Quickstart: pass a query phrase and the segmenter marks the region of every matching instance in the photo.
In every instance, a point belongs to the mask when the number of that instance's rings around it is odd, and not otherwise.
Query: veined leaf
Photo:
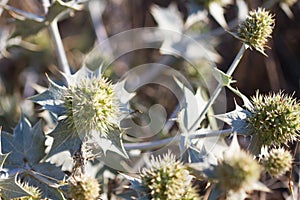
[[[53,137],[53,143],[47,157],[50,157],[56,154],[67,150],[68,151],[73,155],[80,147],[82,141],[78,135],[77,131],[69,128],[65,120],[61,120],[58,124],[56,128],[48,135],[52,137]]]
[[[4,153],[9,153],[9,155],[6,159],[3,166],[8,169],[10,173],[17,174],[21,177],[22,181],[25,181],[36,187],[39,187],[42,193],[43,197],[50,197],[54,195],[54,193],[58,192],[58,188],[52,186],[64,177],[64,173],[56,166],[46,162],[43,162],[43,158],[45,157],[45,136],[41,129],[41,123],[39,122],[34,126],[32,127],[28,120],[22,115],[21,118],[14,130],[14,133],[12,134],[5,132],[1,132],[1,148]],[[43,185],[34,184],[38,182],[43,182],[40,180],[44,180]],[[47,191],[51,190],[51,194]],[[42,179],[39,177],[45,177]]]
[[[26,191],[22,189],[17,180],[17,174],[14,175],[4,179],[0,178],[0,191],[1,197],[3,197],[6,199],[10,199],[22,197],[30,195],[26,192]]]
[[[233,127],[233,132],[237,132],[239,134],[248,135],[250,134],[250,130],[246,120],[249,117],[250,113],[249,111],[242,108],[238,105],[235,102],[236,108],[236,109],[230,112],[224,114],[216,115],[215,116],[216,118],[221,120]]]

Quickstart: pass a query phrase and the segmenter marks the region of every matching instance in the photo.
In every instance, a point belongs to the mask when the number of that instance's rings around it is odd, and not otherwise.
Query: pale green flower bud
[[[260,160],[263,166],[265,171],[269,173],[272,177],[278,177],[282,175],[291,168],[292,162],[292,157],[289,151],[287,151],[282,148],[277,148],[279,149],[271,149],[270,152],[265,152],[260,155]]]
[[[286,144],[293,141],[297,140],[298,136],[297,132],[300,128],[300,107],[295,98],[293,98],[280,92],[279,94],[260,95],[257,93],[256,97],[252,98],[253,109],[252,109],[250,117],[247,119],[249,126],[252,131],[252,140],[248,149],[255,154],[259,153],[262,146],[281,146],[281,144]]]
[[[149,169],[143,168],[141,175],[142,184],[147,188],[149,198],[152,200],[166,199],[171,200],[193,200],[200,199],[195,189],[192,185],[191,181],[192,177],[186,167],[186,166],[176,160],[174,155],[168,154],[162,158],[160,157],[157,159],[152,158],[151,165]]]
[[[231,191],[235,192],[242,191],[247,191],[251,190],[253,184],[259,180],[260,176],[261,169],[259,164],[254,160],[253,156],[241,150],[237,152],[231,156],[226,156],[221,160],[220,160],[218,164],[215,168],[215,178],[219,185],[222,190],[227,192]]]
[[[256,10],[250,11],[244,22],[241,23],[238,30],[238,37],[242,39],[250,48],[252,47],[254,48],[265,55],[264,50],[265,47],[269,37],[270,38],[271,38],[271,34],[273,30],[275,23],[275,21],[270,13],[263,8],[259,8]]]
[[[72,199],[77,200],[96,200],[100,196],[99,191],[100,193],[100,186],[97,180],[93,178],[89,177],[84,177],[80,180],[77,180],[76,183],[71,183],[70,185],[69,192]]]
[[[69,125],[72,127],[89,132],[90,131],[98,131],[104,136],[112,129],[116,126],[120,112],[119,105],[117,100],[113,89],[113,85],[104,78],[93,77],[91,78],[86,78],[79,81],[76,85],[72,85],[66,90],[65,94],[65,98],[64,105],[66,108],[66,114]]]

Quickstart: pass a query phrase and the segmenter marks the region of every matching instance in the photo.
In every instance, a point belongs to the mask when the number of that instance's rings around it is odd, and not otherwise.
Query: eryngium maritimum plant
[[[252,140],[249,147],[250,151],[256,154],[259,153],[262,146],[279,146],[282,144],[286,144],[289,142],[295,141],[298,137],[298,132],[297,132],[300,128],[300,106],[296,99],[281,92],[275,94],[263,95],[257,94],[252,100],[253,107],[250,115],[247,119],[247,121],[252,133]]]
[[[64,104],[66,111],[67,120],[70,126],[85,130],[89,132],[94,130],[99,132],[104,135],[110,130],[116,126],[120,113],[119,109],[119,105],[113,90],[113,85],[104,78],[100,77],[93,77],[91,78],[86,78],[78,81],[76,85],[71,85],[65,92],[65,97]]]
[[[265,171],[269,173],[272,177],[278,177],[282,175],[291,168],[292,162],[292,157],[289,151],[284,150],[286,149],[281,148],[271,149],[268,153],[268,149],[266,148],[262,148],[262,151],[260,157],[260,162],[261,162],[263,166]]]
[[[264,50],[265,47],[269,37],[270,38],[271,38],[271,34],[273,30],[275,23],[275,21],[270,13],[263,8],[259,8],[256,10],[250,11],[244,22],[241,23],[238,30],[238,37],[244,41],[250,48],[252,47],[256,49],[258,51],[265,55]]]
[[[164,199],[165,200],[190,200],[199,199],[198,195],[195,188],[192,185],[191,181],[192,177],[186,167],[180,162],[175,160],[175,156],[169,153],[163,156],[163,158],[159,157],[156,159],[152,157],[151,164],[149,169],[144,168],[142,171],[141,176],[142,183],[147,189],[149,199],[154,200]]]

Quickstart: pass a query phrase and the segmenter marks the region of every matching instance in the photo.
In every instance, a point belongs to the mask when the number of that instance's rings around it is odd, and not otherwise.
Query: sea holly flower
[[[99,198],[100,194],[100,186],[97,180],[94,178],[84,176],[75,182],[74,183],[70,183],[69,191],[70,197],[71,199],[82,200],[95,200]]]
[[[215,196],[216,197],[225,196],[229,199],[244,199],[247,197],[247,193],[251,192],[254,190],[269,191],[267,187],[260,182],[259,181],[261,171],[261,167],[258,162],[254,158],[254,156],[245,151],[241,149],[238,143],[236,134],[234,134],[231,144],[227,150],[223,152],[223,157],[218,159],[217,163],[202,171],[211,180],[216,183],[212,190],[210,195],[213,200]]]
[[[102,77],[92,77],[90,78],[84,78],[76,82],[76,84],[72,85],[65,91],[64,104],[66,111],[67,123],[72,127],[85,130],[89,132],[95,130],[104,135],[117,126],[120,113],[119,104],[115,95],[113,85],[106,79]]]
[[[50,111],[54,118],[58,123],[55,129],[49,134],[54,140],[50,151],[48,154],[49,157],[57,153],[67,150],[73,154],[79,149],[83,139],[98,144],[99,148],[102,149],[104,154],[108,150],[115,152],[126,157],[127,155],[122,145],[120,123],[122,119],[128,115],[130,111],[128,103],[134,95],[127,92],[124,87],[126,80],[113,84],[101,75],[101,69],[92,71],[85,67],[83,67],[72,75],[62,74],[65,78],[65,84],[59,85],[49,79],[49,88],[45,91],[30,98],[35,102],[41,105],[43,109]]]
[[[278,177],[282,175],[291,168],[292,164],[292,156],[289,151],[284,150],[286,149],[281,148],[277,148],[271,149],[268,153],[268,149],[267,147],[263,147],[259,156],[259,159],[263,166],[265,171],[273,177]]]
[[[267,95],[261,95],[257,93],[252,99],[253,108],[250,110],[251,114],[246,120],[251,131],[252,139],[249,148],[250,151],[256,154],[259,153],[262,146],[279,146],[282,144],[287,144],[288,142],[292,142],[298,139],[298,132],[297,132],[300,128],[300,106],[296,99],[291,96],[279,92]]]
[[[246,100],[247,104],[245,104],[243,108],[237,105],[237,107],[234,111],[224,114],[215,116],[231,125],[234,131],[241,135],[253,137],[248,148],[251,153],[258,155],[263,146],[274,147],[291,142],[295,141],[299,138],[300,120],[300,106],[296,99],[291,96],[287,95],[282,92],[265,95],[257,93],[256,96],[252,97],[251,101]]]
[[[197,193],[196,189],[192,184],[192,180],[193,176],[189,172],[186,165],[176,160],[174,155],[169,152],[162,157],[155,158],[153,157],[151,158],[149,167],[143,169],[139,177],[135,178],[125,174],[121,174],[129,180],[130,184],[129,188],[136,191],[139,195],[140,199],[146,199],[157,200],[161,199],[180,200],[195,200],[200,199]]]
[[[238,37],[247,44],[250,48],[254,48],[258,51],[265,55],[264,50],[269,37],[270,38],[271,38],[271,34],[273,30],[275,23],[275,21],[272,14],[271,14],[263,8],[259,8],[256,10],[250,11],[244,22],[242,22],[239,26],[238,33]]]
[[[153,200],[164,199],[174,199],[186,200],[199,199],[198,195],[195,188],[193,187],[191,182],[192,178],[188,171],[186,166],[182,163],[176,160],[174,155],[169,153],[165,155],[164,154],[163,158],[159,157],[156,159],[152,157],[151,163],[149,168],[144,168],[141,173],[141,177],[142,183],[146,189],[149,196],[149,199]]]

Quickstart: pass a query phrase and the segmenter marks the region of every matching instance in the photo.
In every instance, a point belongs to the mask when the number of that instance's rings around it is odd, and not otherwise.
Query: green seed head
[[[262,146],[279,146],[283,144],[297,140],[298,136],[297,132],[300,128],[300,107],[297,101],[292,97],[279,92],[278,94],[260,95],[257,93],[256,97],[252,98],[253,109],[249,118],[247,119],[249,126],[252,130],[252,141],[249,148],[251,152],[255,153],[259,152]]]
[[[278,177],[282,175],[291,168],[292,162],[292,157],[290,153],[282,148],[278,148],[276,149],[271,149],[269,153],[267,153],[264,155],[260,156],[261,158],[261,162],[263,166],[265,171],[269,173],[272,177]]]
[[[108,132],[110,130],[117,126],[117,123],[120,111],[119,110],[119,105],[114,93],[113,89],[113,85],[104,78],[100,78],[92,77],[94,78],[89,78],[79,81],[78,84],[70,86],[66,91],[64,104],[66,108],[66,114],[69,125],[78,129],[84,130],[88,132],[93,130],[98,131],[105,136]]]
[[[163,158],[160,157],[157,159],[152,158],[151,165],[149,169],[143,169],[141,175],[142,183],[147,189],[149,197],[152,200],[166,199],[171,200],[190,200],[199,199],[198,195],[195,188],[192,185],[191,181],[191,177],[186,167],[180,162],[176,161],[175,156],[170,154],[166,154]]]
[[[226,156],[222,161],[221,159],[215,169],[215,173],[218,183],[223,191],[229,192],[231,191],[235,192],[242,191],[248,191],[252,186],[255,182],[259,180],[261,170],[259,164],[254,160],[252,156],[244,151],[240,151],[235,154],[231,156]]]
[[[249,46],[254,48],[265,55],[264,50],[265,47],[269,37],[270,38],[271,38],[271,34],[273,30],[275,24],[275,20],[273,18],[273,14],[272,16],[269,12],[262,8],[258,8],[257,10],[251,11],[249,13],[244,22],[241,23],[238,30],[238,36]]]
[[[82,200],[94,200],[98,199],[100,190],[100,187],[98,182],[96,179],[89,177],[85,177],[80,180],[79,180],[75,183],[71,183],[70,186],[69,191],[71,198],[71,199]]]

